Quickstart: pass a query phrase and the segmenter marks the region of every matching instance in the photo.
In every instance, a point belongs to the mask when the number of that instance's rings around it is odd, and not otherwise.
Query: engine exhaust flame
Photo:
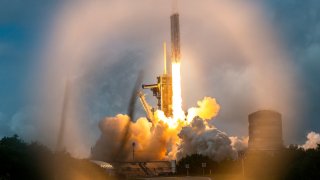
[[[182,105],[181,86],[181,78],[180,67],[180,63],[177,63],[173,62],[172,65],[172,86],[173,94],[172,99],[173,119],[174,121],[183,120],[185,119],[185,115],[182,109]]]

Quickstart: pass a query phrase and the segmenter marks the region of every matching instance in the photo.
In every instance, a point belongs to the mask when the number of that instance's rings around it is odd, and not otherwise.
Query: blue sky
[[[30,98],[30,94],[34,90],[33,85],[38,83],[40,74],[38,56],[44,41],[44,36],[48,31],[53,17],[62,3],[58,1],[43,1],[31,0],[27,1],[17,0],[0,0],[0,123],[0,136],[6,136],[15,133],[22,134],[25,124],[21,122],[25,119],[32,118],[22,113],[34,107]],[[297,143],[304,139],[305,134],[310,131],[320,132],[320,126],[319,122],[320,114],[320,15],[320,3],[316,0],[266,0],[262,2],[270,21],[273,25],[274,30],[278,33],[291,57],[292,63],[297,71],[301,88],[298,88],[304,98],[302,115],[299,118],[303,119],[303,124],[298,132],[299,137],[292,142]],[[125,106],[128,95],[129,88],[123,87],[125,83],[121,84],[112,81],[110,78],[103,79],[110,83],[98,85],[99,90],[87,90],[94,94],[87,97],[90,109],[89,118],[92,118],[95,126],[97,126],[97,122],[106,115],[115,115],[115,111],[124,113],[127,108],[120,108]],[[139,60],[143,55],[144,51],[134,52],[128,57],[125,53],[121,58],[126,60],[107,68],[102,68],[102,71],[108,71],[107,75],[112,75],[116,78],[121,79],[123,75],[116,75],[115,74],[126,65],[131,65],[123,72],[129,76],[137,70],[139,65],[130,63],[130,58]],[[121,92],[125,94],[121,100],[111,106],[106,105],[107,109],[103,112],[103,106],[99,105],[95,106],[95,101],[101,100],[110,101],[116,96],[117,92]],[[93,78],[95,81],[100,82],[104,75]],[[86,78],[90,78],[98,74],[90,72]],[[132,38],[130,38],[131,43],[139,43]],[[22,127],[18,128],[20,122]],[[103,94],[99,91],[105,91]]]
[[[48,16],[55,7],[55,3],[48,1],[10,1],[4,0],[0,2],[0,77],[0,96],[2,103],[0,104],[1,114],[1,136],[15,133],[10,128],[13,117],[17,113],[28,106],[28,90],[30,85],[32,70],[33,72],[34,63],[36,63],[35,54],[42,31],[43,32],[45,23],[48,19]]]
[[[320,25],[320,12],[319,14],[320,5],[316,0],[299,1],[295,1],[270,1],[269,9],[274,12],[274,21],[277,25],[282,36],[284,36],[287,44],[288,50],[292,55],[292,59],[297,67],[301,72],[301,78],[306,96],[306,110],[303,117],[306,124],[305,128],[309,130],[314,130],[319,131],[319,121],[320,113],[319,104],[320,94],[319,96],[320,88],[320,63],[319,59],[320,51],[320,35],[319,31]]]

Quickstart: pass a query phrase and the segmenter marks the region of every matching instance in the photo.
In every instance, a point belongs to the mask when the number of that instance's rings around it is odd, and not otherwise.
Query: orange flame
[[[174,121],[184,120],[185,119],[185,115],[182,109],[182,105],[181,86],[181,78],[180,67],[180,63],[172,63],[172,85],[173,95],[172,99],[173,103],[172,102],[173,116]]]

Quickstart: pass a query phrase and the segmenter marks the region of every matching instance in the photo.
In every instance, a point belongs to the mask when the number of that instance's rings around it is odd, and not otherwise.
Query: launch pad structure
[[[180,63],[180,40],[179,17],[179,13],[174,13],[170,16],[171,26],[171,56],[172,57],[168,58],[167,51],[167,46],[165,42],[163,46],[164,65],[164,69],[163,74],[157,77],[156,83],[152,84],[143,84],[141,89],[150,89],[153,95],[157,100],[157,105],[155,108],[149,105],[142,90],[138,92],[138,96],[145,111],[149,121],[153,122],[154,118],[154,113],[157,109],[163,111],[166,117],[173,117],[173,94],[172,71],[172,63]],[[133,161],[129,162],[114,162],[112,163],[115,169],[119,173],[126,174],[127,176],[136,177],[151,177],[165,175],[170,175],[176,173],[176,164],[175,160],[169,161],[143,161],[135,160],[133,153]],[[167,58],[170,62],[168,63]]]
[[[172,106],[172,82],[171,65],[168,69],[167,56],[167,52],[166,43],[164,43],[164,73],[157,77],[157,82],[154,84],[143,84],[142,87],[144,89],[150,89],[157,100],[157,109],[162,110],[167,117],[172,117],[173,113]],[[180,48],[180,35],[179,14],[175,13],[170,16],[171,26],[171,56],[169,65],[180,62],[180,55],[181,57]],[[144,95],[141,91],[139,94],[140,99],[148,117],[148,119],[152,120],[155,109],[149,106],[144,97]]]

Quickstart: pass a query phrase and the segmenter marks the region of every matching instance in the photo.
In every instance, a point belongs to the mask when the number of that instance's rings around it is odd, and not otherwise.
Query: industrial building
[[[283,146],[282,127],[282,118],[281,114],[275,111],[269,110],[260,110],[249,115],[248,119],[249,121],[249,135],[248,150],[251,151],[270,151],[272,152],[280,150]]]

